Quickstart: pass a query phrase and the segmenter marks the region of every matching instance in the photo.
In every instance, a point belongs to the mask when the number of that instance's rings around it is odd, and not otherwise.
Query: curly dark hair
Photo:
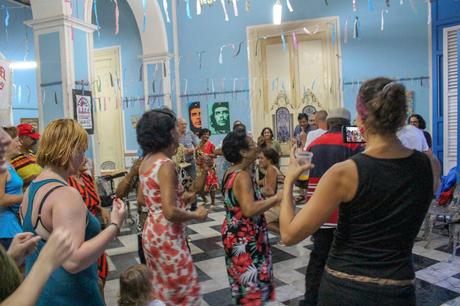
[[[280,157],[278,153],[275,149],[272,148],[267,146],[268,147],[264,147],[261,152],[268,160],[270,160],[273,165],[278,165]]]
[[[235,130],[227,134],[223,141],[222,149],[224,157],[226,158],[226,160],[232,163],[236,163],[240,162],[243,158],[240,153],[240,150],[245,149],[249,149],[249,144],[246,133],[245,129],[241,128],[236,128]]]
[[[158,152],[166,148],[172,144],[174,140],[171,134],[171,131],[176,128],[177,122],[175,114],[170,109],[155,109],[144,113],[138,123],[136,128],[137,140],[145,156],[149,154]]]
[[[297,119],[299,122],[301,119],[305,119],[308,120],[308,115],[305,113],[299,113]]]
[[[366,81],[360,88],[358,99],[362,99],[366,106],[368,111],[368,115],[364,123],[367,130],[373,133],[382,135],[395,134],[405,123],[407,110],[406,95],[406,91],[404,85],[395,82],[389,78],[381,77]]]
[[[210,137],[212,134],[210,130],[206,128],[201,128],[203,129],[200,129],[198,133],[198,137],[201,139],[202,136],[207,133],[208,133]]]
[[[421,115],[417,114],[413,114],[407,118],[407,124],[410,124],[410,119],[413,117],[417,118],[417,119],[419,123],[418,128],[422,130],[426,129],[426,123],[424,119]]]
[[[266,127],[262,129],[261,136],[264,136],[264,132],[267,130],[270,132],[272,140],[274,138],[274,134],[272,129],[270,127]]]

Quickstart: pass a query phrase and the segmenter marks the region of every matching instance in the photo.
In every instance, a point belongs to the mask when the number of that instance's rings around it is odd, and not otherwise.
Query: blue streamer
[[[100,28],[98,16],[97,9],[97,0],[93,0],[93,10],[95,15],[95,19],[97,27],[98,36],[100,39]]]
[[[21,103],[22,97],[22,89],[20,84],[18,87],[18,103]]]
[[[6,10],[5,13],[6,16],[5,17],[4,24],[5,22],[5,27],[8,27],[9,23],[9,17],[10,17],[8,8],[4,6],[5,10]]]
[[[190,19],[192,19],[190,11],[190,0],[186,0],[186,9],[187,17]]]
[[[147,31],[146,30],[146,19],[147,21],[146,12],[146,0],[143,0],[143,32]]]
[[[284,51],[288,50],[286,48],[286,42],[284,33],[283,31],[281,35],[282,43],[282,47]]]
[[[368,9],[369,11],[373,11],[375,10],[375,6],[374,5],[373,0],[368,0]]]

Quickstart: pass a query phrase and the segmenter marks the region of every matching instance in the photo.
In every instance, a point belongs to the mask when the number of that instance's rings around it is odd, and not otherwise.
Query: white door
[[[97,123],[97,138],[96,150],[101,170],[110,169],[124,169],[124,144],[123,121],[121,94],[120,59],[119,48],[109,48],[94,51],[94,69],[95,73],[94,78],[96,85],[94,89],[95,95],[95,101],[97,110],[95,116]]]
[[[447,174],[448,171],[457,164],[457,157],[458,103],[459,61],[459,52],[458,47],[460,26],[454,26],[456,27],[444,28],[444,40],[443,52],[444,62],[443,67],[444,73],[443,106],[444,129],[443,146],[444,146],[443,153],[444,174]]]

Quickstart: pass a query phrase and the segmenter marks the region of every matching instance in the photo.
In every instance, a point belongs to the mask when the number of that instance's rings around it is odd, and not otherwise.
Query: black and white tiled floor
[[[420,241],[415,244],[413,251],[414,264],[416,272],[417,305],[450,305],[460,305],[460,251],[452,261],[451,250],[447,249],[448,239],[443,235],[434,235],[430,249],[425,248],[426,241]],[[200,279],[203,298],[202,305],[216,305],[223,306],[231,303],[230,293],[224,261],[224,255],[220,233],[220,226],[224,217],[224,208],[219,204],[216,209],[210,212],[207,221],[188,225],[189,236],[192,241],[190,245],[194,261]],[[298,301],[302,299],[304,291],[304,275],[312,243],[308,238],[296,246],[287,247],[278,245],[279,237],[275,235],[270,235],[272,247],[275,280],[277,287],[277,302],[270,305],[298,305]],[[105,290],[106,305],[117,305],[118,287],[118,277],[121,271],[134,264],[138,263],[137,250],[137,240],[135,232],[135,226],[127,223],[120,235],[110,246],[108,250],[110,271]],[[131,209],[133,216],[137,212],[133,204]]]

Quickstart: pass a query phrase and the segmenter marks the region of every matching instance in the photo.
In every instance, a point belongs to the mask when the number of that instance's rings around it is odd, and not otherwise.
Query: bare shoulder
[[[354,197],[356,193],[358,187],[359,179],[358,170],[356,165],[351,159],[338,163],[332,166],[325,174],[322,179],[326,179],[336,186],[336,190],[341,193],[343,201],[346,202],[351,201]]]

